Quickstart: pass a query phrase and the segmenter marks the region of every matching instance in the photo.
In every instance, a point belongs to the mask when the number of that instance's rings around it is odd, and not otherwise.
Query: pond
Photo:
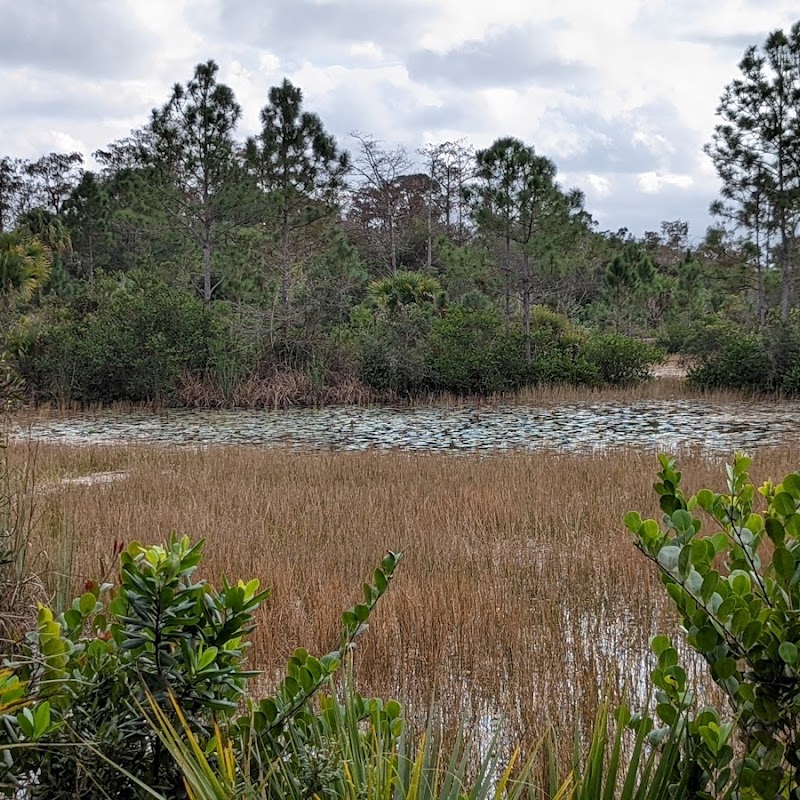
[[[735,450],[778,445],[800,439],[800,403],[750,402],[708,402],[698,399],[629,401],[586,401],[538,406],[514,404],[485,406],[398,408],[374,407],[336,407],[274,411],[233,410],[211,411],[172,410],[165,412],[104,412],[37,418],[14,429],[12,436],[74,444],[106,444],[147,443],[204,446],[215,444],[338,450],[396,449],[415,451],[487,452],[509,450],[557,450],[581,452],[628,446],[666,449],[689,446],[727,454]]]

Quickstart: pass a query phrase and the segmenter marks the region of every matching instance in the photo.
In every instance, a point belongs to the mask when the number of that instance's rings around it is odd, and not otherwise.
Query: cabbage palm
[[[368,288],[368,296],[371,303],[378,307],[392,311],[396,310],[402,306],[427,303],[438,304],[442,298],[442,286],[435,277],[412,271],[400,271],[391,276],[373,281]]]
[[[52,255],[48,247],[39,239],[33,236],[26,236],[16,230],[15,232],[0,234],[0,298],[6,301],[15,296],[25,301],[29,301],[38,289],[46,285],[51,275]]]
[[[37,239],[47,247],[52,253],[67,254],[73,249],[69,230],[60,217],[43,208],[34,208],[21,215],[17,221],[18,227],[26,234]]]

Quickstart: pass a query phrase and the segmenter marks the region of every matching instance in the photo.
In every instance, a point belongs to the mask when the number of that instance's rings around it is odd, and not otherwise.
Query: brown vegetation
[[[406,397],[390,392],[377,393],[352,376],[342,375],[323,385],[315,385],[307,373],[287,370],[274,373],[270,378],[251,377],[235,384],[227,398],[219,387],[202,381],[188,374],[183,376],[180,392],[181,406],[197,409],[229,409],[234,408],[275,410],[296,407],[353,406],[373,406],[386,405],[424,407],[481,406],[490,407],[503,404],[546,405],[569,402],[619,401],[625,403],[647,400],[701,399],[711,402],[739,402],[768,399],[769,395],[730,390],[698,390],[687,386],[684,380],[668,375],[633,387],[594,387],[550,384],[531,387],[513,392],[474,396],[437,392]],[[159,404],[135,404],[120,402],[109,404],[41,404],[14,411],[13,420],[22,426],[27,419],[45,417],[51,414],[112,410],[122,412],[150,408],[164,408]]]
[[[273,593],[253,640],[252,664],[275,676],[296,645],[322,653],[336,641],[339,611],[357,599],[358,588],[387,548],[404,550],[406,559],[355,659],[361,691],[400,696],[417,709],[426,709],[435,692],[446,714],[504,714],[522,736],[534,736],[548,720],[570,732],[578,714],[588,719],[599,698],[627,686],[636,692],[646,671],[648,638],[655,633],[677,629],[653,569],[635,549],[620,520],[627,509],[658,514],[651,486],[657,465],[654,453],[636,449],[582,456],[552,453],[460,457],[438,455],[302,453],[235,448],[78,447],[39,445],[35,549],[47,557],[49,586],[63,594],[65,573],[73,589],[107,568],[115,540],[162,540],[172,529],[208,540],[205,570],[209,578],[258,576]],[[680,458],[687,488],[721,488],[724,474],[719,459],[689,451]],[[760,451],[753,468],[756,479],[778,478],[797,467],[796,447]],[[123,470],[127,477],[111,481],[61,483],[64,478]],[[15,444],[8,451],[12,462],[26,459],[31,445]]]
[[[373,391],[357,378],[350,375],[328,376],[325,381],[314,381],[309,373],[289,369],[275,372],[266,379],[255,374],[236,381],[226,394],[218,382],[204,381],[194,375],[188,374],[183,376],[180,389],[181,404],[189,408],[253,408],[282,409],[294,406],[313,407],[332,405],[367,405],[380,401]]]

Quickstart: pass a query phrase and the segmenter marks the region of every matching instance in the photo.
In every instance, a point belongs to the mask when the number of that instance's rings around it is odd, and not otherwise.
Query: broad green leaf
[[[797,507],[797,502],[792,495],[787,492],[779,492],[773,500],[772,507],[778,514],[785,517],[795,512]]]
[[[711,510],[714,500],[714,493],[707,489],[703,489],[697,493],[696,497],[697,503],[704,511],[708,512]]]
[[[728,583],[734,593],[740,596],[743,596],[751,592],[751,580],[749,575],[745,572],[741,570],[736,570],[731,573],[728,579]]]
[[[81,596],[79,603],[79,611],[85,616],[90,615],[94,610],[97,603],[97,599],[93,593],[87,592]]]
[[[779,655],[788,665],[793,666],[797,663],[798,653],[798,648],[794,643],[787,641],[783,641],[779,647]]]
[[[710,652],[717,644],[719,640],[718,632],[710,624],[700,630],[695,637],[696,638],[697,646],[702,653]]]
[[[776,546],[773,555],[773,564],[777,575],[785,581],[791,578],[794,573],[795,567],[795,558],[792,552],[782,546]]]
[[[791,473],[785,477],[782,483],[783,490],[788,493],[797,500],[800,500],[800,473]]]
[[[651,638],[650,643],[650,649],[657,657],[661,655],[662,652],[671,646],[670,639],[666,636],[662,635],[658,635]]]
[[[663,568],[669,572],[674,572],[677,570],[682,548],[672,545],[668,545],[660,549],[657,558],[658,562]]]
[[[634,511],[631,511],[626,514],[624,518],[624,524],[629,530],[637,535],[642,525],[642,519],[639,513]]]
[[[726,680],[735,674],[737,670],[737,666],[736,661],[732,658],[723,658],[715,662],[712,668],[712,670],[718,680],[722,681]]]

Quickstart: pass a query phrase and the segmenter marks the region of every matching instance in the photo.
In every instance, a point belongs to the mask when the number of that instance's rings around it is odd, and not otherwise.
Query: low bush
[[[786,326],[779,320],[773,318],[763,330],[750,333],[742,331],[731,323],[715,321],[703,327],[692,337],[686,349],[697,359],[697,364],[688,374],[689,385],[702,389],[722,388],[747,390],[752,392],[796,394],[800,389],[800,318],[795,311]]]
[[[143,273],[129,273],[121,277],[100,279],[70,310],[52,315],[37,333],[36,341],[20,365],[31,391],[46,399],[67,402],[99,403],[120,401],[141,402],[173,402],[176,398],[181,375],[185,370],[202,372],[209,356],[210,320],[201,301],[194,293],[173,287]]]
[[[651,366],[663,360],[664,354],[660,348],[650,344],[617,334],[590,336],[583,349],[583,356],[596,373],[597,380],[600,384],[614,386],[631,386],[649,379]]]
[[[750,459],[740,454],[727,469],[727,488],[722,494],[706,489],[687,497],[681,489],[681,475],[673,460],[661,455],[661,467],[655,487],[664,516],[660,523],[631,511],[625,518],[626,526],[635,534],[637,546],[660,572],[667,591],[682,618],[687,643],[703,661],[728,705],[727,714],[699,702],[679,661],[679,651],[665,635],[651,640],[658,665],[652,674],[658,719],[650,740],[655,746],[665,737],[677,737],[689,757],[683,769],[691,769],[687,797],[794,798],[800,796],[800,633],[796,610],[800,605],[800,472],[790,473],[778,485],[768,482],[757,489],[749,480]],[[755,508],[759,493],[764,501],[763,511]],[[704,532],[705,522],[711,522],[712,531]]]
[[[120,574],[85,585],[85,590],[62,615],[40,605],[36,627],[29,635],[21,656],[10,661],[11,672],[0,673],[0,786],[20,796],[58,800],[70,798],[137,798],[159,793],[168,799],[185,796],[179,768],[148,719],[146,709],[153,703],[167,720],[176,720],[175,703],[190,734],[208,742],[218,724],[225,722],[242,752],[245,747],[263,764],[272,763],[292,742],[301,741],[316,715],[308,701],[326,685],[365,628],[400,559],[390,552],[375,572],[372,584],[365,584],[363,601],[344,613],[340,646],[318,660],[304,650],[297,650],[289,662],[288,673],[273,696],[247,703],[243,714],[241,709],[249,679],[259,674],[245,668],[246,636],[252,630],[254,615],[267,596],[256,580],[231,584],[224,580],[219,590],[195,576],[202,557],[202,544],[173,537],[166,546],[144,547],[136,542],[120,551]]]
[[[436,389],[461,394],[488,394],[510,391],[523,387],[527,381],[527,366],[524,360],[521,333],[515,330],[506,336],[499,314],[493,309],[472,310],[460,305],[452,305],[446,314],[433,323],[428,343],[429,349],[428,361]]]
[[[429,334],[433,320],[431,309],[427,306],[412,305],[401,305],[390,311],[381,309],[374,314],[358,320],[353,333],[358,367],[358,376],[364,384],[379,393],[408,397],[416,393],[431,391],[434,387],[434,378],[429,359]]]
[[[504,332],[499,313],[493,309],[470,310],[456,304],[450,307],[445,315],[433,323],[429,341],[431,369],[438,389],[465,394],[482,394],[515,390],[531,385],[548,384],[629,386],[648,379],[651,364],[660,361],[663,355],[659,348],[619,335],[592,336],[577,328],[566,318],[546,308],[536,307],[532,311],[531,338],[532,361],[526,364],[522,331],[518,325],[512,326],[508,334]]]

